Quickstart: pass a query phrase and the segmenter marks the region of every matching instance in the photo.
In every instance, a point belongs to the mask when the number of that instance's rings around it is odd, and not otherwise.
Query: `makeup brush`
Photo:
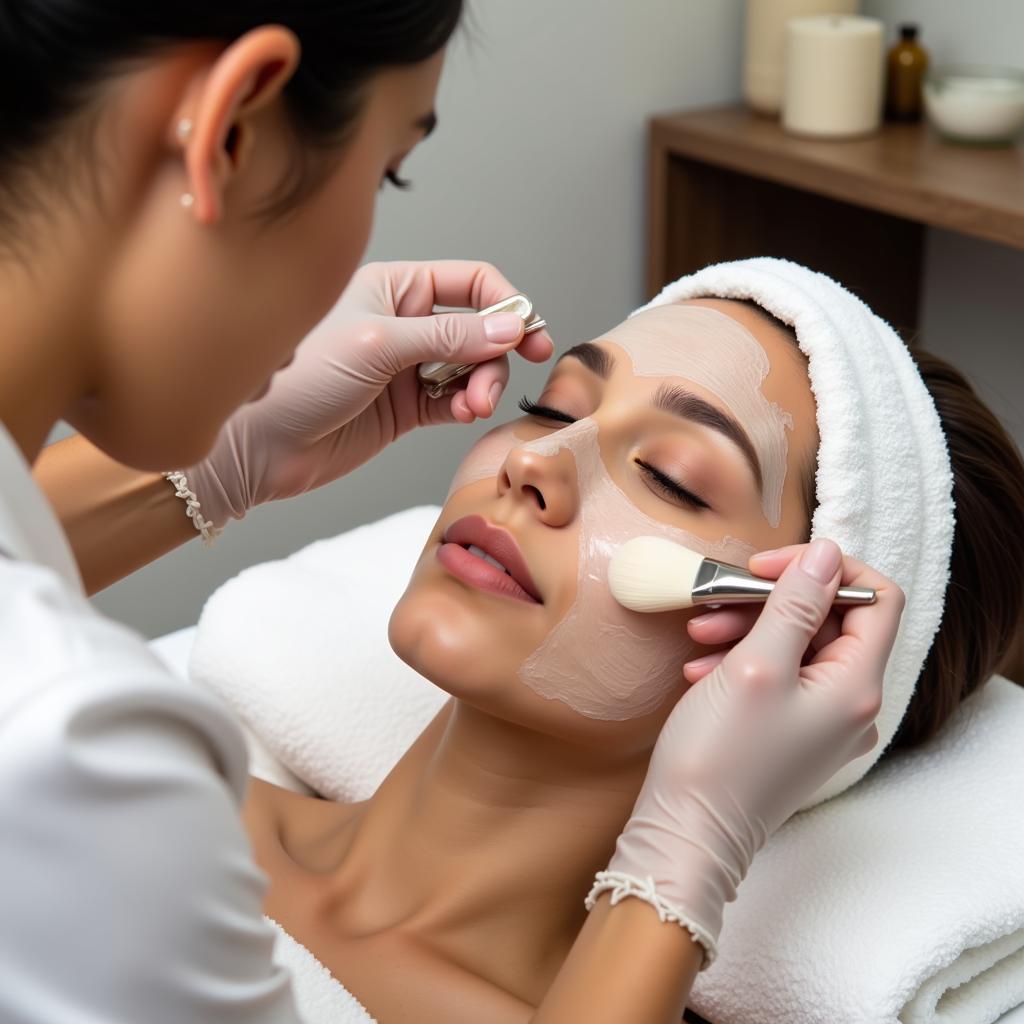
[[[757,577],[741,567],[707,558],[688,548],[663,538],[643,536],[631,539],[616,550],[609,565],[608,580],[612,594],[622,606],[638,612],[657,612],[711,604],[764,602],[775,587],[775,582]],[[870,588],[840,587],[834,601],[836,605],[871,604],[876,600],[876,591]]]

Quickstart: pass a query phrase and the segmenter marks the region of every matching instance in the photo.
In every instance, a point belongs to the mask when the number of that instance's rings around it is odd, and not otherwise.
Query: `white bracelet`
[[[170,471],[162,474],[175,488],[176,496],[184,500],[186,504],[186,514],[202,537],[204,547],[210,548],[223,531],[223,528],[219,528],[202,516],[200,503],[195,493],[189,489],[186,476],[181,471]]]
[[[642,880],[632,875],[617,871],[602,871],[597,873],[594,884],[585,900],[585,907],[589,912],[595,906],[598,895],[608,890],[612,893],[610,901],[613,907],[626,897],[635,897],[643,900],[655,908],[661,922],[676,923],[688,930],[692,938],[703,947],[703,961],[699,970],[703,971],[713,963],[717,955],[717,945],[707,930],[690,919],[656,892],[653,878],[649,876]]]

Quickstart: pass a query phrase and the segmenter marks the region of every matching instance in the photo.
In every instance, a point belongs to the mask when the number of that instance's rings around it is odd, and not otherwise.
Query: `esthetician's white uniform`
[[[8,432],[0,424],[0,1022],[137,1024],[243,1024],[298,1021],[287,975],[272,963],[273,933],[260,912],[265,878],[253,862],[238,812],[246,781],[246,756],[241,731],[214,698],[169,675],[134,632],[102,618],[86,601],[68,542]]]

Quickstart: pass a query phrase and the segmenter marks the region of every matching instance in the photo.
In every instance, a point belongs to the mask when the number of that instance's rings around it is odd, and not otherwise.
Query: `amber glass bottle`
[[[918,27],[910,24],[900,26],[900,40],[889,50],[887,70],[887,95],[886,114],[890,120],[903,121],[914,121],[920,119],[922,106],[922,83],[928,64],[928,54],[917,41]]]

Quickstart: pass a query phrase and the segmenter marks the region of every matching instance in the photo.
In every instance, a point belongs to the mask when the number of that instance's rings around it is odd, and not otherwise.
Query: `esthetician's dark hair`
[[[460,23],[463,0],[0,0],[0,183],[14,202],[14,172],[32,167],[35,156],[70,117],[85,108],[95,87],[132,62],[189,41],[216,40],[228,43],[261,25],[276,24],[292,29],[301,43],[301,63],[283,93],[297,133],[304,144],[326,149],[342,143],[360,108],[363,87],[373,74],[385,68],[420,63],[442,49]],[[301,168],[290,183],[293,200],[309,182]]]
[[[903,719],[882,759],[891,751],[915,747],[934,737],[963,700],[997,672],[1020,668],[1005,664],[1024,630],[1024,462],[1018,448],[995,416],[956,367],[914,345],[909,351],[935,404],[947,442],[953,476],[953,494],[956,511],[950,575],[942,620]],[[744,299],[745,304],[796,340],[793,329],[753,302]],[[811,497],[807,507],[809,519],[815,507],[813,492],[814,471],[810,467]],[[1024,686],[1024,677],[1014,679]]]

